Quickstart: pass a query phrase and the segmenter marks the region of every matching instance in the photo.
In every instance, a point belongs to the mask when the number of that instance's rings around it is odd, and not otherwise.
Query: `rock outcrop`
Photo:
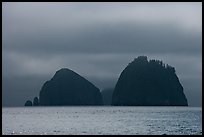
[[[35,97],[33,100],[33,106],[39,106],[39,101],[38,97]]]
[[[129,64],[122,72],[118,80],[113,93],[112,100],[112,105],[137,106],[186,106],[188,105],[187,100],[184,94],[182,85],[181,85],[173,67],[163,64],[162,61],[156,60],[152,60],[148,61],[146,56],[139,56],[138,58],[134,59],[134,61]]]
[[[29,100],[28,99],[24,105],[25,106],[32,106],[32,101]]]
[[[102,96],[99,89],[90,82],[73,71],[69,69],[65,68],[63,68],[56,72],[52,79],[46,82],[45,83],[42,88],[40,92],[40,96],[39,98],[41,107],[42,106],[60,106],[79,105],[102,105],[103,103]]]

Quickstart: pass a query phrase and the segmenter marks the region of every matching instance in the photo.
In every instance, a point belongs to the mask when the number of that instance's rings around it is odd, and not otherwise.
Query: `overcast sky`
[[[23,106],[26,100],[39,96],[39,92],[44,82],[50,79],[58,69],[66,67],[73,70],[87,79],[101,89],[114,87],[121,72],[134,58],[140,55],[146,55],[150,59],[158,59],[174,67],[181,83],[182,84],[190,106],[202,106],[202,2],[186,3],[105,3],[64,3],[2,3],[2,37],[3,41],[2,50],[2,64],[3,68],[2,75],[2,81],[3,87],[2,92],[3,106]]]

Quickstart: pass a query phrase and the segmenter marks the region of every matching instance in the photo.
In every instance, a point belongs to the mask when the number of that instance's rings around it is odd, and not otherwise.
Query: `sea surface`
[[[160,135],[164,134],[171,135],[186,135],[197,134],[202,135],[202,107],[116,107],[106,106],[108,107],[100,106],[80,106],[78,107],[5,107],[2,108],[2,134],[64,134],[68,135],[72,134],[76,135],[80,134],[81,135],[124,135]]]

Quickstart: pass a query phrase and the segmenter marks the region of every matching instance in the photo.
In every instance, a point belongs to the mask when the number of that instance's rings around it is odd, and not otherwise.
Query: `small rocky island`
[[[32,106],[32,102],[29,100],[27,100],[24,105],[25,106]]]
[[[188,106],[187,100],[185,94],[184,96],[183,88],[175,72],[175,68],[167,64],[167,65],[163,64],[163,62],[158,60],[150,60],[148,61],[146,56],[140,56],[136,58],[135,58],[133,62],[129,63],[129,64],[122,72],[118,80],[113,93],[112,100],[112,105],[117,106]]]
[[[33,100],[33,104],[32,101],[28,100],[25,102],[24,106],[39,106],[39,101],[38,97],[35,97]]]
[[[45,82],[40,92],[39,101],[40,106],[61,106],[80,105],[103,105],[103,101],[102,96],[99,89],[90,82],[78,74],[71,70],[66,68],[64,68],[57,71],[51,80]]]

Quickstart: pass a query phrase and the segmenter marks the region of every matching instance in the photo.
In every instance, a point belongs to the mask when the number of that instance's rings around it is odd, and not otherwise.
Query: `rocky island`
[[[32,106],[32,102],[29,100],[27,100],[24,105],[25,106]]]
[[[189,106],[181,84],[175,72],[175,68],[158,60],[150,60],[148,61],[146,56],[139,56],[132,61],[122,72],[116,84],[115,88],[105,89],[101,91],[94,85],[90,82],[78,74],[71,70],[66,68],[61,69],[57,71],[51,80],[45,82],[40,91],[39,100],[36,96],[31,103],[29,99],[25,104],[25,106],[56,106],[95,105],[101,105],[126,106]]]
[[[140,56],[136,58],[122,71],[122,72],[118,80],[113,93],[112,100],[112,105],[117,106],[188,106],[188,103],[185,95],[183,91],[183,88],[175,72],[175,68],[169,65],[165,65],[162,61],[156,60],[150,60],[148,61],[146,56]]]
[[[71,70],[66,68],[64,68],[57,71],[51,80],[45,82],[40,92],[39,101],[40,106],[61,106],[80,105],[102,105],[103,103],[102,96],[98,88],[95,86],[90,82],[78,74]]]

